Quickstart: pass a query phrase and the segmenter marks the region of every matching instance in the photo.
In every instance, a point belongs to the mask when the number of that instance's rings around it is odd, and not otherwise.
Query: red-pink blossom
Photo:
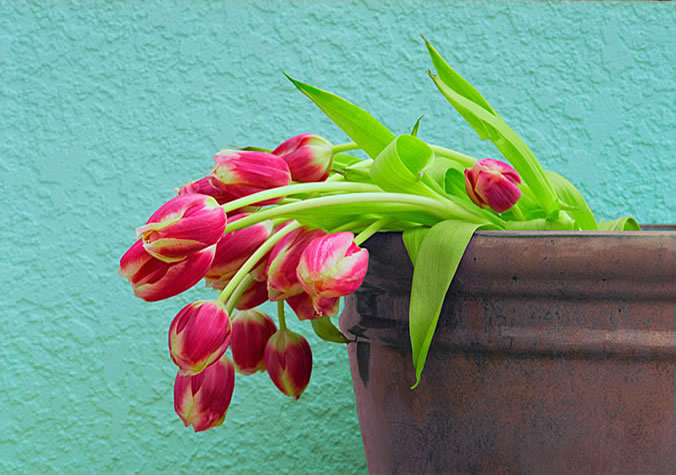
[[[181,374],[198,374],[223,355],[229,345],[231,337],[231,323],[223,303],[218,300],[208,300],[195,302],[187,305],[177,313],[171,324],[169,330],[169,347],[171,358],[178,367]]]
[[[266,370],[276,387],[286,395],[298,400],[310,382],[312,367],[312,352],[306,339],[300,335],[288,329],[281,329],[270,337],[265,348],[264,358]]]
[[[248,375],[265,370],[264,355],[265,350],[268,340],[277,330],[275,323],[268,315],[257,309],[254,308],[249,310],[238,311],[233,319],[231,345],[232,357],[237,371],[242,374]]]
[[[227,221],[225,212],[211,196],[198,194],[189,194],[177,196],[168,201],[157,210],[148,220],[146,224],[136,229],[137,237],[141,237],[145,250],[154,257],[166,262],[176,262],[184,259],[191,254],[216,244],[223,235]]]
[[[320,136],[313,134],[302,134],[293,137],[285,141],[272,151],[272,153],[281,157],[285,160],[289,167],[293,181],[304,182],[323,181],[328,177],[333,161],[333,155],[332,144],[328,141]]]
[[[320,297],[333,298],[347,295],[355,291],[363,282],[368,266],[368,251],[357,246],[354,242],[354,235],[350,232],[339,232],[314,239],[306,247],[300,257],[297,269],[297,277],[304,291],[313,297]]]
[[[174,385],[174,408],[186,427],[192,425],[195,432],[204,431],[222,424],[232,397],[235,381],[235,372],[233,362],[224,354],[221,358],[197,375],[185,376],[179,372],[176,377]]]
[[[521,182],[521,178],[513,168],[502,161],[491,159],[483,159],[475,162],[472,168],[465,169],[465,180],[466,190],[471,200],[478,206],[482,208],[488,207],[498,213],[504,212],[514,206],[521,196],[521,191],[518,186]]]
[[[146,301],[156,301],[172,297],[189,289],[204,277],[214,258],[216,246],[212,246],[191,254],[181,261],[168,263],[154,257],[145,250],[141,238],[123,255],[120,261],[119,274],[124,278],[128,279],[136,296]]]
[[[212,185],[221,190],[224,196],[230,200],[236,199],[269,189],[289,185],[291,176],[286,160],[271,153],[251,151],[222,150],[213,157],[216,163],[210,175]],[[265,205],[277,203],[282,198],[275,198],[255,203],[255,205]]]

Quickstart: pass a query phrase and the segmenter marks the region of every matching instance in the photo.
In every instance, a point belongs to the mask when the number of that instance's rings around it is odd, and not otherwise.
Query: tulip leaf
[[[349,166],[357,164],[363,161],[363,159],[347,154],[335,154],[333,161],[333,168],[338,169],[343,169]]]
[[[423,37],[429,54],[433,64],[440,78],[445,84],[470,101],[485,109],[489,113],[498,116],[494,110],[481,94],[467,81],[449,65],[434,47]],[[488,139],[489,135],[481,120],[477,118],[467,111],[458,109],[458,111],[461,115],[475,130],[481,139]]]
[[[445,220],[431,227],[422,238],[414,258],[415,262],[411,292],[409,314],[409,328],[416,378],[413,389],[419,384],[420,379],[446,294],[462,257],[474,233],[481,225],[455,220]],[[409,240],[409,247],[414,247],[417,236],[413,235]]]
[[[394,220],[408,221],[431,226],[442,219],[432,211],[428,212],[416,205],[393,203],[359,203],[357,204],[329,204],[318,207],[293,212],[288,218],[297,220],[302,224],[314,228],[333,229],[351,221],[359,220],[369,213]]]
[[[464,116],[469,114],[482,124],[483,128],[488,132],[488,137],[495,146],[512,165],[533,190],[540,204],[545,210],[548,215],[555,215],[560,206],[556,195],[544,172],[542,167],[526,144],[499,116],[492,114],[483,108],[459,94],[443,82],[439,77],[429,73],[434,82],[439,90],[454,108]]]
[[[423,183],[422,178],[425,170],[433,164],[434,154],[429,146],[423,141],[411,135],[404,134],[391,141],[379,154],[370,168],[369,172],[374,183],[386,191],[416,194],[431,197],[437,197],[436,193]]]
[[[579,191],[572,183],[562,176],[549,170],[545,170],[546,175],[553,187],[557,195],[567,206],[562,207],[579,225],[584,230],[597,230],[598,226],[593,214],[585,199]]]
[[[423,240],[430,228],[426,227],[417,227],[404,231],[402,234],[403,241],[413,266],[415,266],[419,249]]]
[[[346,343],[349,341],[335,325],[331,321],[329,316],[311,320],[312,327],[317,336],[326,341],[337,343]]]
[[[425,116],[423,115],[421,115],[417,120],[413,127],[410,135],[417,137],[418,132],[420,123],[422,118]]]
[[[387,128],[367,112],[357,106],[334,94],[296,80],[285,74],[289,80],[304,94],[310,99],[368,155],[372,158],[376,157],[395,137]]]
[[[598,224],[598,229],[604,231],[639,231],[641,230],[640,226],[636,220],[633,217],[627,216],[610,221],[605,221],[601,220]]]

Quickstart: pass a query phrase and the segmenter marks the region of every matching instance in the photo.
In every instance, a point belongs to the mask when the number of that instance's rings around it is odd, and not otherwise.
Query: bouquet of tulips
[[[424,40],[437,74],[428,73],[439,91],[483,139],[491,140],[506,161],[474,158],[448,148],[427,143],[417,137],[420,118],[409,133],[397,136],[364,110],[337,96],[289,77],[290,81],[343,130],[352,141],[335,146],[317,134],[303,134],[290,138],[273,149],[254,147],[221,150],[214,157],[215,165],[207,176],[178,188],[177,195],[159,208],[136,232],[137,240],[121,259],[119,273],[131,283],[135,295],[149,302],[169,298],[189,289],[204,277],[208,286],[220,292],[216,298],[192,303],[180,310],[169,326],[169,351],[178,371],[174,386],[174,408],[185,424],[198,432],[222,424],[233,393],[236,372],[245,375],[266,370],[277,389],[298,400],[310,381],[313,357],[307,340],[286,326],[285,301],[300,320],[309,320],[316,334],[324,340],[341,343],[348,341],[329,319],[339,312],[340,299],[361,286],[368,267],[368,251],[359,246],[376,232],[400,231],[414,268],[410,302],[409,324],[416,386],[420,379],[445,295],[471,237],[478,230],[638,230],[638,224],[631,216],[598,223],[579,191],[561,175],[543,169],[529,148],[478,92],[450,66],[430,43]],[[257,307],[270,300],[278,303],[278,325]],[[371,158],[363,159],[348,152],[358,149]]]

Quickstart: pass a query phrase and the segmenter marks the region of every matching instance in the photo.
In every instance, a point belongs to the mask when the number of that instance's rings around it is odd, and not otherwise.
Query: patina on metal
[[[348,345],[359,419],[369,470],[373,473],[668,473],[676,472],[675,409],[676,227],[647,232],[478,232],[469,244],[446,298],[421,381],[415,390],[409,389],[415,380],[408,331],[408,301],[413,270],[399,233],[380,233],[364,243],[370,253],[369,271],[362,287],[348,299],[340,321],[341,330],[357,341]]]

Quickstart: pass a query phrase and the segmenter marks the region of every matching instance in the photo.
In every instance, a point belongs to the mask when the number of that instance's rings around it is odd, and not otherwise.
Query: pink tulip
[[[278,146],[272,153],[281,157],[287,162],[291,173],[292,179],[299,182],[304,182],[323,181],[328,177],[333,161],[333,155],[332,144],[325,139],[317,135],[311,134],[301,134],[287,140]]]
[[[226,284],[246,261],[270,236],[273,230],[273,221],[265,221],[246,228],[225,234],[217,244],[214,260],[206,276],[207,284],[214,288],[223,289]],[[232,222],[249,215],[245,213],[232,216],[228,222]]]
[[[247,310],[258,306],[268,301],[268,291],[266,282],[254,281],[240,297],[234,307],[239,310]]]
[[[156,301],[172,297],[190,288],[204,277],[214,258],[216,246],[212,246],[191,254],[185,259],[179,262],[169,263],[159,260],[148,253],[144,248],[143,242],[140,238],[123,256],[120,261],[119,274],[124,278],[128,279],[136,296],[146,301]]]
[[[309,384],[312,368],[312,353],[308,342],[300,335],[287,329],[278,331],[270,337],[265,348],[264,359],[266,369],[272,381],[283,394],[298,399]]]
[[[248,375],[265,370],[264,356],[266,345],[269,339],[277,330],[275,323],[268,315],[257,309],[251,309],[237,312],[233,319],[232,328],[231,351],[236,370],[241,374]]]
[[[314,297],[338,297],[347,295],[355,291],[363,282],[368,266],[368,250],[359,248],[354,242],[354,235],[350,232],[339,232],[314,239],[307,246],[300,257],[297,269],[297,277],[304,291]]]
[[[340,297],[323,297],[321,296],[313,297],[303,291],[303,293],[290,297],[286,301],[300,320],[311,320],[328,316],[329,317],[335,316],[339,313]]]
[[[497,213],[501,213],[511,208],[521,198],[521,192],[518,186],[521,182],[521,178],[513,168],[502,161],[491,159],[484,159],[476,161],[473,167],[465,170],[465,178],[466,190],[471,200],[478,206],[483,208],[487,206]]]
[[[227,223],[226,215],[215,199],[207,195],[195,194],[179,195],[170,200],[160,207],[149,219],[145,225],[136,229],[137,237],[141,237],[146,251],[156,258],[166,262],[176,262],[184,259],[189,255],[216,244],[223,235]]]
[[[304,291],[297,277],[296,271],[301,255],[307,245],[314,239],[326,235],[321,229],[309,230],[305,228],[299,228],[286,235],[273,247],[268,260],[266,270],[269,299],[273,301],[282,300],[294,295],[299,294]]]
[[[174,385],[174,408],[186,427],[192,425],[195,432],[204,431],[222,424],[225,419],[226,413],[233,394],[235,381],[235,372],[233,362],[224,354],[222,357],[199,374],[191,376],[184,376],[179,372],[176,377]]]
[[[178,195],[197,194],[207,195],[213,197],[220,205],[224,204],[230,200],[228,196],[219,188],[213,185],[211,176],[208,176],[201,179],[193,181],[183,186],[177,191]]]
[[[198,374],[223,355],[229,345],[231,337],[231,323],[223,303],[218,300],[211,300],[207,301],[200,301],[189,304],[179,311],[171,323],[169,330],[169,348],[171,357],[183,375]]]
[[[287,164],[284,159],[272,154],[264,152],[247,151],[223,150],[214,156],[216,164],[211,173],[211,183],[222,191],[224,196],[232,200],[246,196],[269,189],[288,185],[291,180],[291,175]],[[258,205],[265,205],[277,203],[282,198],[276,198],[255,203]]]

